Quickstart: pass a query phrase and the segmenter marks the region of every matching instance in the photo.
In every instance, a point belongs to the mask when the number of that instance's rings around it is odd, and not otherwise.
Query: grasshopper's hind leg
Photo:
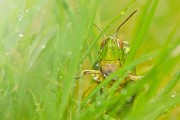
[[[99,83],[95,82],[94,83],[93,82],[89,88],[88,86],[88,90],[87,88],[83,93],[82,99],[83,97],[83,99],[87,97],[87,95],[88,97],[90,93],[95,89],[98,84]]]
[[[92,83],[92,85],[89,85],[91,86],[87,88],[83,93],[83,98],[86,98],[96,87],[104,78],[104,77],[100,71],[98,70],[85,70],[82,72],[82,76],[83,75],[91,74],[92,76],[95,81],[95,82]]]

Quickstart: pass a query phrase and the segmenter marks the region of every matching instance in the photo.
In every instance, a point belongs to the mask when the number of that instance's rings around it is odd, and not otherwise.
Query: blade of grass
[[[180,95],[178,95],[174,98],[169,97],[171,96],[163,97],[161,98],[156,101],[152,102],[148,102],[150,103],[143,107],[145,108],[141,110],[141,114],[136,114],[134,115],[130,114],[125,120],[139,119],[150,120],[148,119],[155,120],[161,115],[171,108],[179,104],[180,104],[179,98],[180,100]],[[154,109],[155,108],[157,109]]]
[[[99,6],[100,0],[94,0],[96,1],[92,1],[88,4],[90,4],[93,6],[91,7],[90,7],[88,11],[84,11],[82,8],[81,12],[82,10],[83,12],[82,18],[83,16],[85,20],[87,18],[88,20],[86,25],[87,31],[87,33],[85,32],[83,43],[82,47],[85,48],[86,48],[89,46],[84,43],[88,43],[87,41],[92,31],[91,31],[93,26],[90,24],[93,23],[94,20],[96,15],[96,11],[97,11]],[[82,93],[81,89],[83,85],[82,86],[82,82],[83,84],[82,79],[79,79],[79,83],[78,81],[79,85],[78,83],[80,89],[79,90],[78,97],[77,101],[78,101],[76,105],[77,107],[76,106],[75,116],[74,118],[78,120],[80,117],[81,105],[82,97]],[[92,55],[90,54],[89,53],[89,57],[93,59]],[[86,5],[84,6],[86,9]],[[85,5],[86,4],[88,3],[85,3]]]
[[[67,72],[68,72],[69,75],[65,77],[63,81],[62,92],[61,101],[59,107],[59,119],[63,119],[63,118],[65,111],[66,107],[68,104],[68,99],[69,99],[72,88],[75,81],[74,77],[75,77],[79,63],[79,61],[81,57],[81,48],[84,41],[84,33],[83,35],[81,34],[85,32],[85,27],[87,23],[85,21],[88,19],[84,19],[87,17],[80,19],[79,20],[76,16],[76,13],[75,15],[68,9],[66,9],[66,12],[68,16],[72,23],[72,42],[70,43],[69,44],[71,44],[73,45],[71,50],[74,52],[72,53],[73,59],[70,59],[69,64],[70,67]],[[85,4],[83,5],[88,5],[89,4]],[[68,43],[67,41],[66,43],[67,45]],[[81,6],[83,7],[85,6]],[[72,43],[73,42],[75,43]]]
[[[178,70],[173,77],[169,82],[162,90],[159,94],[158,97],[161,97],[166,95],[169,94],[176,84],[180,79],[180,70]]]
[[[159,58],[157,62],[149,73],[150,77],[149,75],[149,79],[147,79],[147,82],[150,82],[150,86],[151,90],[149,92],[148,90],[147,99],[148,99],[155,95],[157,90],[158,90],[158,87],[161,82],[161,79],[156,79],[156,82],[154,82],[150,79],[152,79],[151,76],[158,76],[159,73],[157,72],[162,70],[160,69],[163,69],[169,66],[167,65],[169,61],[169,65],[174,66],[175,68],[175,66],[174,62],[171,61],[175,60],[171,58],[173,57],[168,57],[172,59],[168,59],[167,55],[168,56],[170,56],[170,55],[174,48],[177,48],[175,47],[179,44],[174,43],[176,44],[172,44],[172,46],[168,47],[167,45],[166,48],[162,48],[160,55],[158,58]],[[166,71],[167,73],[171,70],[167,68]],[[179,43],[178,40],[177,42]]]
[[[36,111],[38,111],[39,117],[40,120],[41,120],[45,119],[43,118],[43,114],[40,104],[37,99],[37,98],[34,93],[33,93],[31,89],[28,89],[28,90],[32,96],[34,101],[34,105],[36,106]]]
[[[149,27],[152,21],[152,19],[156,10],[159,0],[149,0],[144,7],[143,12],[141,16],[140,23],[141,25],[139,26],[138,24],[138,29],[136,35],[135,40],[133,40],[132,45],[132,47],[128,56],[126,63],[127,63],[133,60],[140,46],[144,39],[143,39],[147,33]],[[153,3],[153,5],[151,8],[151,3]]]
[[[164,69],[164,66],[167,66],[167,62],[169,62],[169,61],[162,59],[168,55],[166,54],[170,54],[168,53],[175,47],[173,46],[177,46],[177,44],[175,44],[170,47],[167,46],[166,51],[164,47],[163,50],[161,50],[160,54],[158,58],[159,58],[157,62],[147,75],[144,79],[146,79],[146,83],[143,84],[147,84],[149,88],[148,88],[149,90],[145,92],[144,92],[136,98],[135,104],[134,104],[131,112],[130,115],[132,114],[132,117],[134,114],[134,116],[144,109],[144,106],[148,105],[147,104],[147,100],[148,102],[150,98],[151,99],[155,96],[156,96],[158,88],[159,88],[159,86],[161,79],[158,79],[157,76],[159,76],[159,71],[160,73],[161,69]],[[169,59],[171,64],[172,59]],[[139,87],[143,87],[145,86],[141,86]],[[169,71],[171,70],[169,69],[168,69]],[[166,72],[168,72],[167,69]],[[157,82],[154,82],[155,81]]]

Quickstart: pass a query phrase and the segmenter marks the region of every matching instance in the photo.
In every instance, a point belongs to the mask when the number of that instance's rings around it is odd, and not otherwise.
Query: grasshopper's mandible
[[[107,37],[104,34],[105,39],[101,42],[100,48],[98,52],[99,59],[98,57],[98,59],[95,63],[93,67],[93,70],[84,70],[82,74],[90,74],[92,75],[95,82],[84,92],[83,97],[84,97],[88,96],[91,91],[102,81],[108,76],[112,73],[117,70],[123,66],[127,57],[128,53],[130,49],[129,43],[125,41],[118,39],[117,34],[120,28],[130,17],[134,15],[137,11],[134,11],[118,28],[116,32],[113,36]],[[128,79],[131,80],[137,80],[141,78],[141,76],[136,76],[130,73],[128,76]],[[119,86],[123,86],[126,82],[124,82]],[[94,24],[97,28],[101,31],[99,27],[98,27]]]

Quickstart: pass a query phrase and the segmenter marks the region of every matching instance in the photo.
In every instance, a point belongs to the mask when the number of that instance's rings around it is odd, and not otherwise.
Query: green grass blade
[[[176,84],[176,82],[177,84],[180,79],[180,70],[178,70],[173,77],[168,83],[162,90],[159,94],[158,97],[161,97],[166,95],[169,94]]]
[[[149,0],[144,7],[144,10],[141,16],[140,24],[141,24],[138,29],[135,39],[132,43],[132,47],[130,51],[129,55],[127,59],[127,63],[134,59],[135,56],[141,44],[144,39],[144,38],[147,33],[149,27],[152,21],[152,19],[153,17],[159,1],[160,0],[156,0],[153,2],[150,0]],[[151,3],[153,3],[153,6],[151,8]]]

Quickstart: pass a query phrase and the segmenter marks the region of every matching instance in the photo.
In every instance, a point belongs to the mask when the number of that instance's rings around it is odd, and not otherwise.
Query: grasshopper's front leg
[[[83,99],[87,97],[87,95],[88,97],[90,93],[95,89],[98,84],[99,83],[96,82],[92,83],[90,87],[87,88],[89,89],[86,89],[83,93],[82,97]]]
[[[93,79],[97,82],[101,82],[104,78],[104,77],[101,72],[100,70],[84,70],[82,73],[82,75],[87,75],[88,74],[92,75]]]

